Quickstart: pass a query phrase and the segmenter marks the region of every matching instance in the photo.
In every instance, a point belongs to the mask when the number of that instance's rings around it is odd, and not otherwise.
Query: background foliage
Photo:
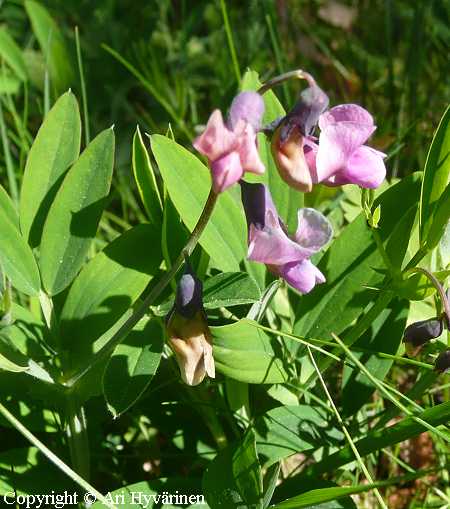
[[[214,107],[225,111],[239,87],[254,88],[258,72],[260,81],[298,66],[312,73],[333,103],[356,102],[373,112],[378,128],[372,144],[388,154],[389,189],[376,198],[381,205],[380,239],[397,272],[405,268],[420,245],[416,214],[422,214],[420,237],[437,246],[443,229],[430,233],[432,210],[427,189],[445,189],[449,173],[437,177],[432,158],[425,164],[428,148],[448,100],[449,3],[445,1],[376,0],[353,2],[287,0],[215,1],[47,0],[5,0],[0,3],[0,181],[12,200],[0,193],[2,236],[2,266],[12,267],[15,324],[0,337],[0,366],[1,401],[38,437],[66,463],[71,463],[64,433],[66,396],[57,390],[49,396],[44,382],[30,385],[25,356],[32,356],[38,366],[46,365],[52,377],[63,371],[69,378],[107,341],[111,327],[175,260],[200,212],[208,191],[207,169],[189,153],[191,141]],[[272,279],[259,267],[245,261],[245,226],[236,188],[225,195],[192,258],[198,274],[205,278],[205,304],[214,337],[216,361],[224,377],[193,391],[181,385],[176,365],[163,341],[163,320],[143,318],[109,360],[93,369],[78,388],[77,401],[84,404],[89,427],[92,484],[102,492],[144,481],[146,490],[204,492],[211,507],[262,507],[297,496],[277,507],[377,507],[377,499],[346,441],[340,418],[333,413],[301,338],[323,340],[314,346],[330,348],[331,332],[342,335],[356,358],[325,372],[327,385],[348,430],[389,507],[444,507],[450,500],[448,469],[448,378],[438,378],[430,368],[434,355],[446,345],[446,337],[423,353],[423,365],[401,361],[401,338],[406,323],[431,316],[435,303],[430,287],[408,287],[403,280],[380,297],[378,291],[386,281],[386,268],[361,209],[359,190],[347,187],[337,192],[320,188],[305,199],[332,219],[337,238],[320,262],[329,282],[304,299],[280,289],[260,324],[246,318],[252,304],[260,302]],[[6,422],[1,421],[0,494],[15,488],[20,494],[71,486],[70,481]],[[61,343],[56,345],[39,311],[39,274],[33,253],[41,253],[40,271],[43,284],[60,319]],[[273,167],[268,177],[283,218],[290,219],[301,202],[297,192],[287,200]],[[449,267],[448,244],[442,243],[424,258],[423,265],[441,273]],[[39,146],[35,136],[44,116],[61,95],[59,116]],[[351,325],[375,303],[383,309],[359,336]],[[276,92],[286,111],[295,103],[298,84],[288,83]],[[54,195],[72,162],[79,166],[70,187],[80,192]],[[409,410],[401,412],[369,375],[401,392],[393,397]],[[172,285],[151,310],[161,318],[171,305]],[[265,103],[271,121],[282,108],[271,94]],[[78,229],[77,241],[57,237],[69,225]],[[15,206],[28,226],[19,236]],[[321,372],[331,362],[313,350]],[[421,198],[420,172],[425,167],[425,198]],[[42,175],[51,175],[43,201]],[[433,428],[429,435],[416,419],[417,415]],[[60,364],[52,362],[53,348],[61,352]],[[67,211],[81,212],[74,225]],[[113,130],[115,134],[115,162],[112,174]],[[18,351],[12,355],[7,344],[11,339]],[[358,360],[370,371],[354,369]],[[55,154],[53,171],[47,154]],[[411,296],[423,289],[417,303]],[[242,349],[241,337],[250,338]],[[446,206],[440,216],[448,218]]]

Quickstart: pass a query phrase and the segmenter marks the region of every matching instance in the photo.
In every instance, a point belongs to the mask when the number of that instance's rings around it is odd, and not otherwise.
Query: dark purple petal
[[[274,214],[276,214],[276,210],[269,192],[267,188],[264,184],[256,183],[248,183],[242,180],[240,181],[241,189],[241,197],[247,221],[248,228],[252,224],[260,229],[264,228],[265,222],[266,212],[270,210]]]
[[[178,282],[174,306],[174,311],[186,318],[192,318],[199,310],[203,310],[203,289],[202,282],[197,277],[188,263],[187,263],[183,274]]]
[[[299,127],[301,133],[305,136],[310,135],[313,131],[321,114],[325,111],[328,106],[329,102],[328,96],[320,88],[309,73],[304,74],[310,86],[302,91],[298,101],[286,118],[285,124],[286,136],[281,135],[282,140],[289,135],[288,132],[295,126]]]
[[[443,320],[439,318],[432,318],[410,324],[405,330],[404,335],[404,341],[411,344],[416,347],[420,346],[435,338],[439,337],[443,331]]]
[[[450,350],[446,350],[448,351],[441,352],[437,358],[435,362],[435,370],[442,373],[448,372],[450,369]]]

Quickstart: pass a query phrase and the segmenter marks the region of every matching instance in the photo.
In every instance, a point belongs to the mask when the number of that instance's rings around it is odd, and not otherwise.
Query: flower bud
[[[202,296],[202,284],[188,264],[178,284],[174,306],[167,316],[166,321],[166,326],[169,338],[169,343],[176,357],[182,379],[187,384],[193,386],[202,382],[206,375],[215,378],[215,369],[212,348],[212,341],[203,307]]]
[[[422,346],[429,341],[438,337],[442,334],[444,325],[442,318],[434,318],[416,322],[411,324],[405,329],[404,336],[404,340],[406,344],[407,353],[412,356],[416,355]]]
[[[437,358],[435,362],[435,370],[441,373],[449,372],[450,368],[450,350],[446,350],[448,351],[441,352],[439,356]]]
[[[308,136],[312,134],[321,114],[327,109],[329,102],[328,96],[323,91],[317,84],[310,74],[304,72],[304,75],[308,82],[309,86],[301,92],[300,97],[293,109],[289,113],[286,118],[286,123],[290,125],[295,125],[299,127],[301,134]]]

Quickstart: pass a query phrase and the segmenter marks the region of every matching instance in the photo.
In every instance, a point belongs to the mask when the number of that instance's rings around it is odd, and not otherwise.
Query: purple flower
[[[269,192],[264,184],[251,184],[241,181],[242,199],[246,215],[249,231],[249,240],[248,259],[265,264],[273,273],[285,279],[287,283],[302,293],[307,293],[313,289],[316,284],[325,282],[325,276],[310,262],[310,257],[321,249],[332,238],[332,229],[328,220],[319,212],[310,208],[303,208],[298,210],[298,228],[292,239],[287,233],[286,228],[279,217]]]
[[[376,188],[382,183],[386,175],[386,170],[383,160],[385,154],[369,147],[364,144],[376,129],[372,116],[363,108],[355,104],[344,104],[333,108],[321,115],[319,119],[320,134],[315,166],[311,168],[317,182],[332,186],[353,183],[365,188]]]
[[[204,132],[193,143],[194,148],[207,157],[211,168],[213,188],[216,193],[220,193],[240,180],[245,171],[261,174],[266,170],[258,154],[256,138],[264,111],[264,103],[262,97],[255,92],[242,92],[233,99],[229,114],[227,124],[224,123],[221,112],[217,109],[211,114]]]
[[[309,85],[300,95],[299,100],[292,110],[282,121],[274,134],[271,145],[272,153],[280,175],[285,182],[302,192],[311,191],[313,183],[317,180],[311,170],[315,165],[317,146],[311,135],[318,121],[319,117],[326,109],[328,105],[328,97],[318,86],[310,74],[303,73]]]
[[[303,91],[298,102],[294,108],[281,122],[272,139],[272,152],[281,177],[291,186],[303,192],[312,191],[313,184],[322,183],[329,186],[334,186],[352,183],[367,188],[376,188],[382,183],[386,175],[386,170],[383,159],[386,155],[364,144],[376,129],[372,116],[363,108],[355,104],[345,104],[334,107],[327,111],[328,99],[326,95],[317,85],[312,77],[305,73],[309,87]],[[320,129],[319,143],[312,135],[317,122]]]
[[[186,264],[185,271],[178,284],[175,301],[173,307],[166,318],[166,326],[169,338],[169,343],[176,357],[182,379],[187,384],[193,386],[202,382],[206,375],[215,378],[215,368],[213,356],[211,335],[208,327],[202,299],[202,283],[196,276],[189,264]]]

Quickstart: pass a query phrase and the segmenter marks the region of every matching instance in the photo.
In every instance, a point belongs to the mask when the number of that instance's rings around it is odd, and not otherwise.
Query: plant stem
[[[446,316],[447,326],[450,327],[450,306],[444,290],[441,284],[435,276],[429,271],[420,267],[416,267],[408,270],[408,272],[413,273],[421,273],[425,275],[431,282],[436,289],[438,291],[443,309]]]
[[[362,371],[384,396],[392,402],[399,409],[419,424],[423,426],[428,430],[435,434],[444,440],[450,443],[450,435],[447,431],[443,432],[428,423],[419,417],[415,416],[410,410],[401,403],[381,384],[380,380],[373,376],[370,372],[354,355],[345,344],[341,341],[337,335],[333,334],[332,336],[339,345],[351,359],[358,368]]]
[[[10,413],[4,405],[0,403],[0,412],[7,421],[30,442],[36,447],[58,468],[87,492],[92,494],[107,507],[111,509],[117,509],[117,507],[111,503],[98,491],[84,479],[67,465],[55,454],[49,449],[19,421]]]
[[[83,478],[88,480],[90,476],[90,451],[85,414],[83,406],[79,405],[75,393],[69,393],[67,399],[67,435],[73,469],[78,472]]]
[[[374,482],[366,466],[362,460],[361,456],[341,416],[325,383],[309,346],[307,348],[310,359],[321,383],[323,389],[331,406],[333,411],[355,457],[368,482],[373,485]],[[388,509],[377,488],[374,488],[374,492],[377,499],[383,509]]]
[[[266,82],[259,88],[257,92],[262,95],[263,94],[275,86],[284,82],[292,78],[302,79],[305,77],[304,72],[300,69],[295,70],[287,72],[276,77]]]
[[[217,200],[218,195],[211,189],[203,210],[185,246],[173,264],[170,270],[166,273],[132,314],[103,347],[97,352],[93,356],[90,363],[84,368],[76,373],[67,380],[64,385],[67,387],[72,387],[96,365],[107,358],[128,334],[132,329],[146,313],[149,308],[164,290],[184,263],[185,257],[190,255],[197,244],[210,218]]]

